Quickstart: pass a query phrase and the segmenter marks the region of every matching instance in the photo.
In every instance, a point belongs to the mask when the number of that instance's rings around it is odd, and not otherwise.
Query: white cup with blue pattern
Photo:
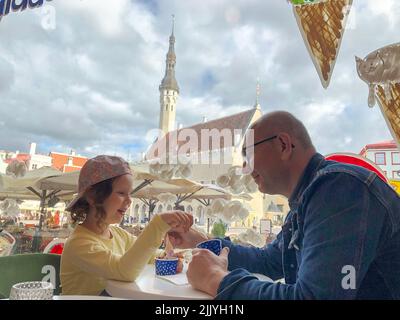
[[[156,258],[155,261],[155,269],[156,275],[164,276],[167,275],[175,275],[177,272],[178,260],[177,256],[176,258],[172,258],[166,259]]]
[[[219,255],[220,255],[222,248],[222,241],[219,239],[213,239],[205,241],[204,241],[196,245],[198,246],[195,247],[203,249],[207,249],[213,252],[214,254]]]

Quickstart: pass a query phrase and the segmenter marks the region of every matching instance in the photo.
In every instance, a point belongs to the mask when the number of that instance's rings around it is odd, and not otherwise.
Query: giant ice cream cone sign
[[[294,14],[305,44],[318,73],[322,84],[324,88],[328,88],[339,51],[345,28],[353,0],[290,0],[293,6]]]
[[[368,55],[363,59],[356,57],[357,71],[361,79],[367,83],[369,88],[368,106],[373,107],[378,102],[390,130],[399,147],[400,145],[400,42],[384,47],[373,52]]]

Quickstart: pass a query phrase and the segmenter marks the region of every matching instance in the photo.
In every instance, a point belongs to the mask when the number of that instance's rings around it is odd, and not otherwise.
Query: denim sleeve
[[[350,175],[339,173],[333,173],[320,178],[309,191],[304,200],[303,207],[306,211],[304,217],[304,236],[299,253],[301,257],[296,283],[292,285],[260,281],[244,269],[236,269],[226,276],[219,286],[217,299],[262,299],[269,300],[298,299],[355,299],[361,283],[375,256],[385,218],[385,211],[377,200],[370,192],[365,184]]]
[[[263,248],[247,247],[233,244],[229,241],[223,239],[223,247],[230,247],[228,270],[234,270],[240,268],[244,268],[250,272],[263,274],[274,280],[283,278],[282,257],[282,253],[280,249],[281,236],[281,232],[272,243]]]

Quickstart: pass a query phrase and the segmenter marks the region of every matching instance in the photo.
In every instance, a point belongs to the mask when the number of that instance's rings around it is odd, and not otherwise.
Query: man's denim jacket
[[[229,274],[225,276],[219,287],[216,299],[263,299],[267,300],[294,299],[400,299],[400,199],[393,189],[384,182],[373,172],[360,167],[325,160],[322,155],[316,153],[310,161],[289,201],[290,211],[280,233],[272,243],[263,248],[245,247],[233,244],[227,240],[223,240],[223,245],[230,247],[229,260]],[[259,281],[252,273],[261,273],[275,280],[284,278],[284,282],[275,282]]]

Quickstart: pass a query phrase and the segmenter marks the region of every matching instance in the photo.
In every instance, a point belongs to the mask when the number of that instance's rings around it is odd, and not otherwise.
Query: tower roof
[[[172,30],[171,34],[169,38],[169,48],[168,52],[166,56],[166,68],[165,75],[160,85],[159,89],[162,90],[164,89],[173,90],[177,91],[179,94],[179,89],[175,76],[175,72],[176,56],[174,48],[175,41],[174,30],[174,26],[175,18],[173,14]]]
[[[259,102],[259,98],[261,89],[260,83],[258,78],[257,80],[256,91],[256,99],[255,103],[254,108],[260,109],[261,107]]]
[[[361,150],[359,154],[363,155],[368,151],[366,150],[377,149],[396,149],[397,147],[397,145],[395,141],[393,140],[389,140],[391,141],[385,141],[377,143],[368,144]]]

